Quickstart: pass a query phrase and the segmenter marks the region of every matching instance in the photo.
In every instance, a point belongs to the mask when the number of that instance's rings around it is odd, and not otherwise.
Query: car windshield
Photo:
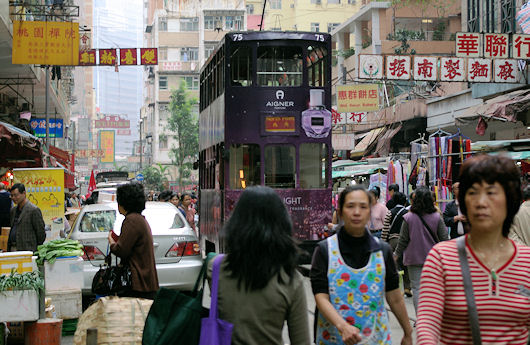
[[[79,228],[81,232],[106,232],[114,228],[114,226],[116,219],[116,210],[99,210],[95,211],[87,212],[84,214]]]
[[[177,213],[177,210],[172,211],[165,208],[156,208],[152,209],[147,209],[142,213],[145,217],[154,233],[158,229],[175,229],[184,227],[185,225],[183,221]]]

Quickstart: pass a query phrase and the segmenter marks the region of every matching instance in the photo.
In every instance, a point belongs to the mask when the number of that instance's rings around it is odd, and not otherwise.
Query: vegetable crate
[[[37,292],[34,290],[17,290],[13,291],[4,291],[0,292],[0,322],[33,321],[39,319],[39,301]]]
[[[31,272],[36,270],[36,266],[32,257],[33,253],[30,251],[19,251],[15,252],[0,253],[0,275],[9,274],[11,273],[12,269],[15,269],[19,273]]]
[[[65,290],[72,290],[81,289],[84,281],[83,268],[84,260],[80,257],[77,256],[73,257],[58,257],[53,264],[47,261],[44,262],[45,280],[45,289],[47,293]]]

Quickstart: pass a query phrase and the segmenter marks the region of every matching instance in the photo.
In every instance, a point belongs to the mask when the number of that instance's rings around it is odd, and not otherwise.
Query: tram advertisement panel
[[[275,189],[276,193],[282,198],[291,216],[294,230],[294,236],[300,240],[318,240],[322,235],[324,226],[331,222],[330,208],[331,202],[331,198],[329,190],[287,190]],[[242,191],[227,190],[225,194],[225,218],[227,220],[242,192]]]

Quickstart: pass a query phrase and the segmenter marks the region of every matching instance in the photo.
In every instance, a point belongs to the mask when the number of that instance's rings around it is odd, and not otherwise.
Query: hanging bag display
[[[233,324],[218,318],[218,311],[217,307],[218,301],[218,286],[220,266],[225,255],[221,254],[214,259],[211,283],[211,302],[209,314],[208,318],[203,318],[201,322],[201,332],[199,345],[231,345],[231,337],[233,328]]]
[[[189,294],[172,289],[160,288],[157,294],[147,317],[142,338],[142,345],[167,345],[180,344],[195,345],[199,343],[201,323],[201,318],[206,315],[202,307],[203,288],[209,259],[213,257],[216,253],[210,253],[204,261],[200,272],[197,278],[193,291]]]
[[[97,295],[103,296],[123,294],[132,290],[132,274],[129,266],[121,264],[119,266],[116,257],[116,265],[112,267],[112,255],[107,252],[107,255],[105,259],[105,262],[96,273],[92,281],[92,292]]]

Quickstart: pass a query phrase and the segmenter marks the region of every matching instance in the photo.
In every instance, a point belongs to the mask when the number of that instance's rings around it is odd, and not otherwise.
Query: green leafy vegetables
[[[58,257],[73,256],[81,256],[83,253],[83,247],[78,241],[69,239],[57,239],[38,246],[37,251],[34,253],[38,256],[37,261],[39,265],[43,264],[44,260],[48,261],[52,265]]]
[[[9,275],[0,275],[0,292],[12,290],[33,290],[38,291],[44,289],[44,282],[39,271],[28,272],[20,274],[14,268]]]

